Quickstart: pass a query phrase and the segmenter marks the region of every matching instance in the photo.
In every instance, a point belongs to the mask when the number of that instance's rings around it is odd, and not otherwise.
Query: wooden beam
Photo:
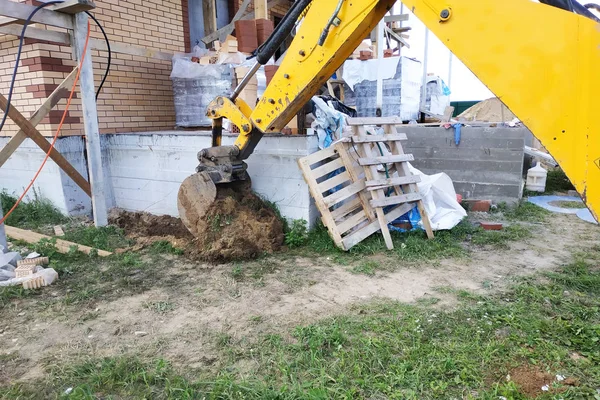
[[[409,15],[407,14],[400,14],[398,15],[393,15],[385,16],[384,18],[384,22],[386,23],[395,22],[408,21],[409,19]]]
[[[50,8],[49,9],[63,13],[74,15],[80,12],[90,11],[96,7],[93,1],[89,0],[67,0],[62,3],[47,7]]]
[[[386,25],[385,30],[386,34],[387,33],[394,39],[402,45],[408,48],[410,48],[410,46],[401,36],[397,34],[392,30],[388,27]]]
[[[28,26],[25,33],[25,37],[28,38],[47,41],[54,42],[66,45],[70,45],[70,36],[68,33],[48,30],[38,28],[30,26]],[[23,26],[16,24],[11,24],[13,25],[0,26],[0,34],[19,36],[21,35]]]
[[[34,232],[10,226],[6,225],[5,228],[7,235],[13,239],[25,241],[29,243],[36,243],[43,239],[52,239],[52,237]],[[79,250],[89,255],[94,249],[90,247],[60,239],[56,239],[56,247],[60,253],[67,254],[74,245]],[[104,250],[97,250],[99,256],[105,257],[112,255],[112,253]]]
[[[267,0],[254,0],[255,19],[268,19],[267,9]]]
[[[173,53],[171,53],[140,47],[134,46],[123,43],[111,42],[111,53],[117,53],[145,57],[171,61],[173,57]],[[106,41],[102,39],[90,39],[90,48],[98,50],[107,51]]]
[[[217,0],[202,0],[203,8],[203,12],[204,28],[205,36],[217,30],[216,8],[215,1]]]
[[[51,94],[40,107],[31,117],[29,121],[33,127],[37,126],[45,117],[49,112],[62,98],[67,96],[75,79],[77,71],[77,66]],[[12,137],[8,143],[0,150],[0,168],[5,163],[12,154],[28,136],[22,129],[16,135]]]
[[[103,168],[101,153],[97,109],[95,97],[94,81],[91,48],[87,50],[82,62],[81,60],[85,48],[89,17],[86,13],[79,13],[74,16],[75,24],[74,39],[75,53],[80,63],[80,91],[83,113],[83,118],[86,142],[86,147],[88,166],[88,172],[92,193],[91,195],[94,221],[96,227],[106,226],[108,223],[106,200],[104,191],[105,187]]]
[[[48,9],[39,9],[31,20],[34,23],[40,23],[53,26],[70,29],[73,29],[73,21],[70,15]],[[0,15],[3,16],[25,21],[36,8],[35,6],[23,3],[19,3],[8,0],[0,0]],[[47,7],[51,8],[52,6]]]
[[[8,248],[5,231],[5,225],[4,223],[0,223],[0,244],[4,249],[8,249]],[[2,220],[3,216],[3,212],[1,200],[0,198],[0,220]],[[0,253],[2,253],[1,249]]]
[[[21,20],[19,20],[14,18],[6,17],[0,17],[0,27],[16,23]]]
[[[90,185],[68,161],[54,148],[51,149],[50,143],[39,132],[14,106],[11,106],[9,110],[8,115],[23,131],[26,135],[34,141],[41,149],[47,153],[50,151],[50,157],[85,193],[91,195]],[[6,111],[7,105],[7,99],[0,93],[0,109]]]
[[[201,41],[206,44],[210,44],[216,40],[224,34],[225,36],[232,33],[234,29],[234,20],[233,22],[202,38]],[[284,2],[286,0],[272,0],[267,3],[267,8],[270,9]],[[240,20],[245,20],[254,19],[255,15],[254,10],[237,19]]]

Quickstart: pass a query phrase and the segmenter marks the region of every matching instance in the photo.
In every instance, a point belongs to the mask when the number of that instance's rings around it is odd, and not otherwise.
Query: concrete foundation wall
[[[177,216],[177,192],[182,181],[196,170],[197,162],[197,151],[210,146],[211,139],[208,133],[161,132],[157,133],[101,135],[101,140],[107,202],[108,208],[119,207],[128,210]],[[264,137],[248,161],[253,190],[277,204],[283,215],[290,219],[305,219],[312,224],[319,216],[297,165],[297,159],[316,151],[318,141],[316,136],[291,136],[271,135]],[[70,214],[86,214],[91,212],[91,201],[50,159],[35,185],[36,191],[42,196],[52,201],[62,212]],[[0,170],[0,188],[19,195],[32,177],[43,159],[44,153],[28,139]],[[68,137],[57,140],[57,149],[87,178],[84,150],[84,140],[80,137]],[[223,145],[233,144],[235,137],[224,135]],[[0,148],[7,142],[9,138],[0,138]]]
[[[457,193],[462,194],[465,199],[491,199],[497,202],[504,202],[514,203],[522,197],[524,143],[529,131],[525,128],[498,128],[462,127],[460,145],[455,145],[454,129],[405,125],[398,129],[409,137],[405,147],[405,152],[414,154],[415,159],[413,165],[427,174],[446,172],[452,179]]]

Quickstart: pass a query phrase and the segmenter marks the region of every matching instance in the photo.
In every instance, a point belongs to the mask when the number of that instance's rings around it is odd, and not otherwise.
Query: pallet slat
[[[347,122],[349,126],[377,125],[401,125],[404,123],[400,117],[364,117],[362,118],[348,118]]]
[[[404,133],[392,133],[390,134],[377,135],[373,135],[358,137],[352,137],[351,143],[367,143],[386,142],[399,141],[403,140],[407,140],[407,135]]]
[[[336,155],[335,151],[333,147],[330,147],[316,152],[305,157],[304,158],[308,165],[311,165],[324,160],[327,158],[332,157]]]
[[[338,220],[351,212],[362,206],[361,199],[358,197],[348,201],[332,211],[331,210],[331,215],[334,220]]]
[[[312,176],[316,179],[318,179],[329,173],[330,173],[345,166],[340,158],[337,159],[319,167],[312,170]]]
[[[361,180],[350,185],[345,188],[338,191],[324,198],[323,200],[326,206],[330,207],[338,203],[359,192],[365,188],[365,181]]]
[[[337,227],[338,231],[342,235],[362,222],[368,220],[364,210],[359,211],[359,212],[340,223]]]
[[[367,157],[358,159],[359,165],[364,166],[368,166],[384,164],[401,162],[414,161],[414,158],[412,154],[403,154],[401,155],[393,155],[373,157]]]
[[[421,182],[420,176],[416,175],[412,175],[410,176],[396,177],[392,178],[372,180],[366,182],[367,188],[383,186],[382,187],[394,186]]]
[[[375,208],[380,207],[385,207],[397,204],[422,200],[422,197],[420,193],[409,193],[397,196],[386,197],[382,199],[372,200],[370,202],[371,206]]]
[[[321,192],[322,193],[333,188],[350,180],[350,176],[346,170],[345,172],[344,172],[318,184],[318,188]]]

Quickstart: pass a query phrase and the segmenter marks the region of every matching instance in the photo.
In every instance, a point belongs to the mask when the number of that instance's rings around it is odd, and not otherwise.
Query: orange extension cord
[[[64,122],[74,93],[78,82],[82,65],[87,51],[90,34],[90,22],[88,19],[87,33],[84,47],[78,69],[68,100],[59,125],[51,143],[50,148],[45,157],[40,167],[37,171],[30,183],[14,205],[0,221],[0,225],[4,223],[21,202],[36,180],[44,167],[53,149]]]

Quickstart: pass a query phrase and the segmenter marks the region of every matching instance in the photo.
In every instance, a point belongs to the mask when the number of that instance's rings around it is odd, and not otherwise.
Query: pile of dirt
[[[284,227],[281,219],[272,208],[248,188],[242,187],[220,187],[215,201],[210,207],[204,216],[196,221],[196,229],[197,235],[194,254],[198,258],[213,262],[225,262],[233,260],[255,258],[266,253],[272,253],[280,249],[284,240]]]
[[[183,239],[193,239],[191,234],[179,218],[172,217],[167,215],[158,216],[143,212],[131,212],[116,208],[110,211],[108,218],[110,224],[115,225],[123,229],[129,235],[133,237],[161,237],[170,236]]]
[[[458,117],[459,120],[489,122],[509,122],[516,118],[515,114],[510,111],[498,98],[491,98],[476,104],[462,113]]]
[[[524,365],[511,370],[509,375],[511,380],[518,386],[521,392],[531,398],[534,398],[542,394],[546,391],[549,391],[554,380],[554,376],[541,370],[539,366],[536,366]]]

